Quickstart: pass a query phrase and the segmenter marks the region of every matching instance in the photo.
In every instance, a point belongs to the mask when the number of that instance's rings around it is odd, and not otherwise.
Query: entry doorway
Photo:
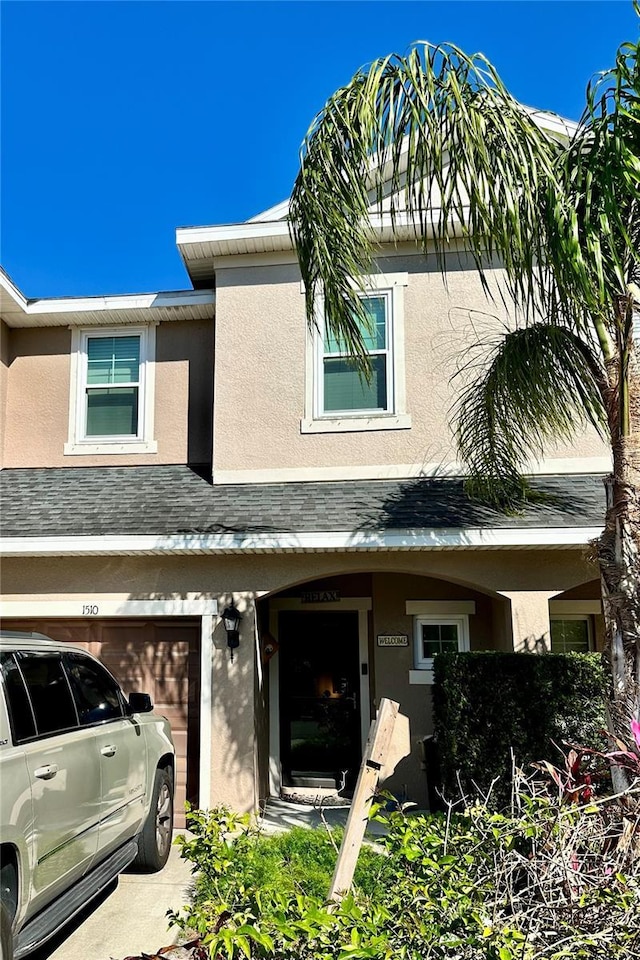
[[[280,759],[283,785],[288,786],[339,788],[351,789],[355,784],[362,754],[362,697],[359,612],[355,610],[309,611],[287,610],[280,612],[278,627]],[[368,715],[368,701],[364,706]]]

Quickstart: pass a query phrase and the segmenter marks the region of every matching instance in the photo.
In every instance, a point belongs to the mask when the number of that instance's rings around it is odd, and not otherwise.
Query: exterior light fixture
[[[221,616],[227,635],[227,644],[231,652],[231,660],[233,660],[233,652],[239,645],[239,622],[243,618],[231,600],[231,604],[224,609]]]

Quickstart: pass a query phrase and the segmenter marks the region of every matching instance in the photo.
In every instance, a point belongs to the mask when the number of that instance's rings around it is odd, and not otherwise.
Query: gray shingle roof
[[[600,475],[571,475],[536,477],[531,484],[545,498],[514,517],[469,500],[459,478],[276,483],[270,484],[212,485],[185,465],[159,466],[27,469],[0,470],[1,534],[6,537],[149,535],[350,531],[462,528],[591,527],[604,524],[604,491]]]

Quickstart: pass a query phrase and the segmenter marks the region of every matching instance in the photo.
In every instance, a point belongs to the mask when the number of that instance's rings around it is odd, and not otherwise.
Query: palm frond
[[[555,184],[560,146],[506,90],[491,64],[481,55],[468,56],[453,45],[418,44],[404,57],[393,55],[377,61],[332,96],[311,127],[303,146],[301,168],[291,197],[290,216],[307,296],[308,321],[313,324],[315,295],[322,291],[328,323],[365,366],[366,360],[357,327],[367,321],[353,281],[371,272],[376,248],[370,220],[371,208],[391,224],[392,230],[414,236],[426,252],[433,243],[443,271],[454,235],[465,237],[486,289],[485,267],[497,254],[507,271],[509,294],[526,312],[549,311],[547,299],[552,283],[546,263],[544,237],[540,229],[540,198],[550,183]]]
[[[611,339],[628,338],[630,321],[627,311],[615,310],[616,300],[628,297],[630,284],[637,283],[640,273],[640,42],[623,44],[619,49],[614,68],[597,76],[587,87],[586,107],[577,130],[560,162],[559,179],[565,184],[565,195],[558,198],[558,210],[549,218],[544,229],[550,241],[547,254],[557,284],[565,298],[579,298],[598,330],[598,319],[604,323]],[[569,235],[574,241],[572,257],[565,256]],[[624,330],[617,329],[623,316]]]
[[[545,443],[552,439],[572,439],[589,421],[604,438],[607,432],[603,395],[604,373],[596,354],[583,339],[565,326],[541,322],[505,334],[493,347],[487,358],[483,374],[475,377],[462,392],[455,411],[456,437],[461,455],[469,471],[469,488],[473,494],[500,506],[513,507],[523,496],[522,472],[531,458],[542,454]]]

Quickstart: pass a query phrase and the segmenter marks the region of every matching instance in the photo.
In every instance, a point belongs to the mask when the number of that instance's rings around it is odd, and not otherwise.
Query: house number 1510
[[[82,616],[94,616],[98,615],[99,609],[98,604],[82,604]]]

